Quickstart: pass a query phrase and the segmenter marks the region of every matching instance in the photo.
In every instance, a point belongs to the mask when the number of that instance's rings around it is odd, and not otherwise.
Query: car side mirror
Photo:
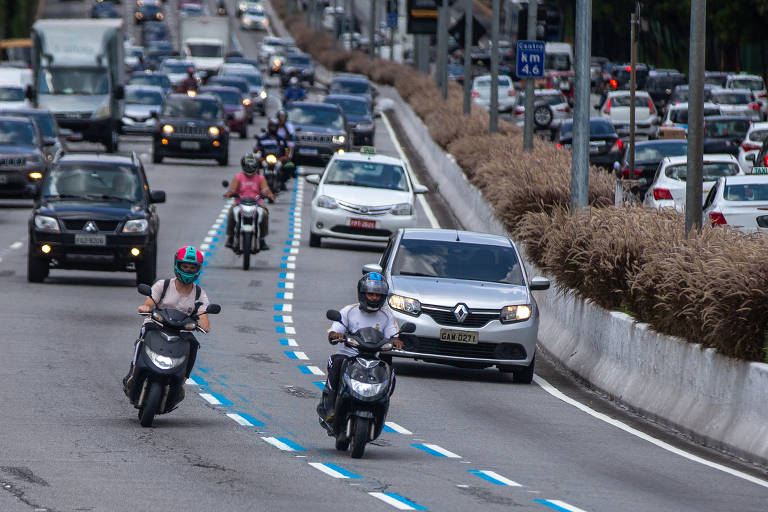
[[[336,322],[341,322],[342,318],[340,312],[336,310],[327,310],[326,314],[326,318],[329,320]]]
[[[425,186],[420,184],[415,184],[413,188],[414,188],[414,193],[419,194],[423,194],[429,192],[429,188]]]
[[[142,283],[137,286],[138,291],[141,295],[145,295],[146,296],[151,297],[152,293],[151,287],[149,285]]]
[[[752,153],[748,154],[745,157],[746,160],[751,162],[754,163],[756,159],[756,154]]]
[[[320,179],[320,175],[318,174],[313,174],[306,176],[305,181],[313,185],[319,185]]]
[[[205,313],[210,314],[219,314],[221,310],[221,306],[218,304],[214,304],[212,303],[207,306]]]
[[[153,111],[150,112],[150,117],[156,119],[160,118],[159,117],[159,113],[158,112],[153,110]]]
[[[382,273],[383,271],[382,266],[376,263],[370,263],[368,264],[363,265],[362,270],[362,274],[375,273]]]
[[[402,334],[411,334],[415,332],[416,330],[416,326],[414,323],[410,322],[405,322],[401,327],[399,333]]]
[[[550,281],[546,278],[538,276],[531,279],[529,285],[529,289],[533,291],[537,291],[546,290],[550,288]]]
[[[154,190],[150,191],[150,203],[164,203],[166,200],[166,195],[164,191],[162,190]]]
[[[115,87],[114,94],[114,98],[118,100],[123,100],[125,95],[125,90],[123,85],[119,85]]]

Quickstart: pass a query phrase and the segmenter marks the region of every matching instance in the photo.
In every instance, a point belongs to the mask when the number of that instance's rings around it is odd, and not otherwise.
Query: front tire
[[[321,245],[321,236],[316,234],[310,233],[309,243],[310,247],[320,247]]]
[[[228,149],[227,147],[227,152],[223,155],[219,157],[216,159],[219,165],[222,166],[228,166],[229,157],[228,153]]]
[[[104,143],[107,153],[114,153],[118,151],[118,147],[119,145],[118,140],[118,135],[117,131],[113,129],[110,133],[107,139],[104,140]]]
[[[363,456],[368,439],[369,433],[369,418],[364,418],[356,417],[352,441],[351,454],[350,454],[352,458],[360,458]]]
[[[43,282],[45,278],[49,276],[49,264],[46,259],[33,256],[34,255],[28,254],[28,261],[27,274],[28,282],[39,283]]]
[[[336,435],[335,446],[336,450],[341,451],[345,451],[349,448],[350,440],[346,437],[345,432],[342,432]]]
[[[252,237],[251,233],[247,233],[242,237],[241,248],[243,255],[242,267],[245,271],[249,270],[250,266],[251,247]]]
[[[162,397],[162,386],[157,383],[151,383],[150,388],[144,407],[141,408],[139,412],[139,418],[141,426],[145,428],[151,427],[155,416],[158,411]]]
[[[512,380],[514,383],[525,384],[531,384],[533,380],[535,363],[535,354],[531,362],[528,366],[513,370]]]
[[[163,160],[164,156],[155,148],[153,152],[152,160],[154,164],[161,164]]]

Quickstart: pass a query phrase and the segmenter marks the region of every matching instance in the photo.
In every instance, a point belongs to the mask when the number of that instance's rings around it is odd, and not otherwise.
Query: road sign
[[[545,43],[543,41],[527,40],[522,40],[517,42],[516,63],[516,73],[518,78],[536,78],[544,76]]]
[[[397,29],[398,27],[398,13],[396,12],[391,12],[387,13],[387,18],[386,23],[388,28],[393,29]]]

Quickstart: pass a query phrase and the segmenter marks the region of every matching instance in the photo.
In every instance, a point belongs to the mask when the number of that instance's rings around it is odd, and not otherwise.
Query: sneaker
[[[260,241],[260,250],[269,250],[269,247],[265,240],[266,239],[261,238]]]
[[[227,248],[233,248],[233,238],[232,236],[228,236],[226,237],[225,246]]]

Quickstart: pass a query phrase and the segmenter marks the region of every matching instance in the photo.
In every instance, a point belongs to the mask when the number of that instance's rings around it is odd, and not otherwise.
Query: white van
[[[572,71],[574,59],[572,45],[568,43],[558,42],[547,42],[545,45],[545,58],[544,67],[545,71]]]

